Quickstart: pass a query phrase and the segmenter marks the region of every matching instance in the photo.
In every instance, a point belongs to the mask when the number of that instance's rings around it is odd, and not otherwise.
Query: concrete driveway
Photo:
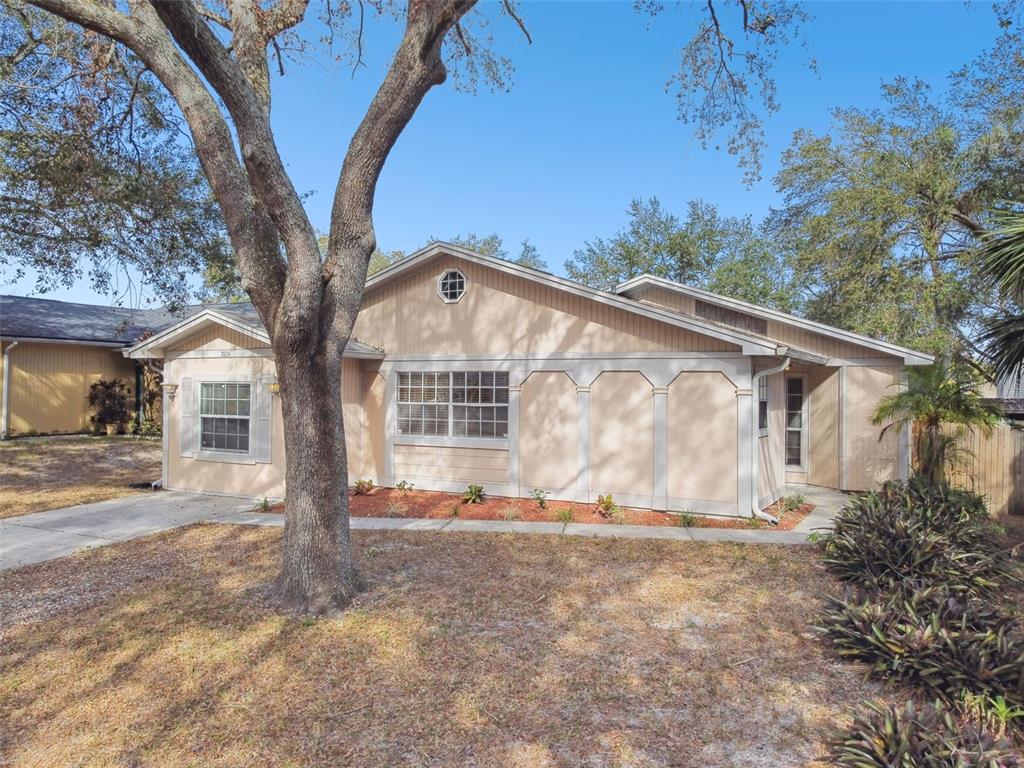
[[[216,521],[253,508],[253,502],[249,499],[174,492],[150,492],[144,494],[9,518],[0,520],[0,570],[18,567],[64,556],[79,550],[131,539],[201,521]]]

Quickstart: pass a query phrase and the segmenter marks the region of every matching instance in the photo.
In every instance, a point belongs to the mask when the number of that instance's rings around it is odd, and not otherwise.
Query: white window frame
[[[764,437],[769,434],[770,420],[771,416],[770,409],[770,389],[768,376],[763,376],[758,381],[758,403],[757,414],[758,422],[757,424],[759,437]],[[760,424],[761,403],[765,403],[765,426],[761,428]]]
[[[786,375],[784,412],[785,416],[784,421],[783,457],[785,470],[792,472],[806,472],[808,464],[808,410],[809,393],[807,383],[807,376],[803,374]],[[800,430],[801,436],[801,454],[799,466],[789,464],[786,453],[785,435],[791,431],[797,431],[790,428],[788,419],[789,409],[789,387],[788,382],[791,380],[800,380],[802,385],[801,424]]]
[[[452,396],[452,376],[457,373],[483,373],[508,374],[508,370],[475,368],[471,370],[457,369],[439,368],[399,370],[394,371],[394,394],[392,400],[394,411],[394,422],[392,438],[395,445],[424,445],[444,447],[458,447],[488,449],[509,449],[509,436],[513,429],[513,412],[508,410],[506,437],[494,437],[454,436],[454,407],[463,405],[474,406],[480,405],[511,408],[512,393],[511,376],[509,382],[509,403],[454,403]],[[445,373],[449,375],[448,424],[448,434],[444,436],[433,436],[401,434],[399,430],[399,404],[415,404],[400,399],[400,375],[406,373]]]
[[[460,270],[456,268],[449,268],[442,271],[437,279],[436,288],[438,297],[446,304],[455,304],[462,300],[468,290],[469,282],[464,273]],[[461,294],[456,298],[450,298],[445,296],[442,289],[442,284],[445,278],[452,273],[459,275],[463,282],[463,286]]]
[[[257,400],[259,396],[258,378],[251,377],[213,376],[208,375],[201,378],[195,377],[193,389],[193,430],[194,436],[193,459],[225,463],[256,464],[255,453]],[[249,442],[248,451],[211,450],[202,448],[202,430],[201,393],[203,384],[245,384],[250,386]]]

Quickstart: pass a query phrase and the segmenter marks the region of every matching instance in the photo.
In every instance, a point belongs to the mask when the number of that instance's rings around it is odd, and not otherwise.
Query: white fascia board
[[[585,298],[739,346],[745,355],[776,355],[779,346],[769,340],[709,324],[697,319],[637,302],[609,292],[597,290],[545,272],[474,252],[465,248],[442,242],[434,242],[375,274],[366,282],[364,293],[368,293],[378,287],[389,282],[397,276],[426,263],[439,256],[448,255],[466,260]]]
[[[906,365],[927,365],[934,362],[933,356],[908,348],[875,339],[867,336],[757,305],[651,275],[645,274],[619,284],[615,288],[615,293],[626,295],[631,291],[646,285],[650,285],[679,293],[742,312],[750,313],[788,325],[866,347],[901,358]]]
[[[163,350],[170,343],[194,333],[203,326],[211,323],[221,325],[269,346],[271,341],[265,331],[246,325],[213,310],[204,310],[127,349],[124,356],[138,359],[145,358],[159,358],[164,356]]]

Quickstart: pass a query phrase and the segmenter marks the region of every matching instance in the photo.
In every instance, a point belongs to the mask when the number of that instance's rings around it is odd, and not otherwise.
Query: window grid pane
[[[763,377],[759,379],[758,388],[758,429],[765,432],[768,428],[768,414],[769,398],[768,381],[767,377]]]
[[[508,434],[509,372],[494,371],[470,372],[398,372],[398,435],[441,437],[450,436],[460,437],[505,438]]]
[[[804,381],[799,378],[791,378],[786,380],[786,413],[785,458],[786,466],[793,467],[800,467],[804,464],[802,452],[803,444],[802,440],[804,424],[803,418],[804,390]]]
[[[251,385],[243,383],[201,383],[199,411],[200,419],[200,449],[207,450],[245,453],[249,453],[251,394]]]

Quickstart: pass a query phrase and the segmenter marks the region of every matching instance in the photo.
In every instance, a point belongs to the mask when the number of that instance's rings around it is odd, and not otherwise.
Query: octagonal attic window
[[[465,293],[466,287],[466,278],[459,270],[451,269],[444,272],[440,277],[438,281],[438,292],[443,301],[447,303],[455,303],[459,301]]]

